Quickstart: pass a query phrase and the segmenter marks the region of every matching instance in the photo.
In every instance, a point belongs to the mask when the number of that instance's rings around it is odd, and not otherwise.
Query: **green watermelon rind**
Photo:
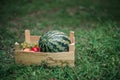
[[[68,36],[66,36],[66,34],[62,32],[58,31],[50,31],[46,33],[42,36],[41,37],[39,41],[39,46],[41,50],[41,52],[65,52],[69,50],[69,48],[70,40]]]

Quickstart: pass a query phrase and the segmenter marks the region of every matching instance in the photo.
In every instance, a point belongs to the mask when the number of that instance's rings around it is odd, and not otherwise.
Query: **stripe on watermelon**
[[[59,51],[63,51],[64,50],[64,46],[61,46],[63,45],[59,42],[60,43],[57,42],[53,42],[55,43],[50,43],[55,47],[52,49],[57,49]]]
[[[57,48],[57,43],[51,43],[51,47],[50,45],[49,47],[53,53],[54,52],[60,51],[58,47]]]
[[[62,34],[60,33],[64,34],[63,33],[56,30],[54,31],[50,31],[45,34],[46,37],[46,35],[50,36],[52,34]]]
[[[48,37],[48,39],[51,38],[63,36],[66,36],[63,34],[49,34]]]

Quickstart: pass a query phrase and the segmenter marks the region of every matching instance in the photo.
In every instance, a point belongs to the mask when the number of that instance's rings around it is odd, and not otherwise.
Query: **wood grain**
[[[25,30],[25,42],[30,43],[30,30]]]
[[[55,65],[63,66],[68,65],[72,67],[74,66],[74,52],[70,51],[72,52],[64,52],[52,53],[38,52],[25,52],[21,50],[17,50],[15,54],[15,60],[17,64],[22,64],[29,65],[34,64],[39,65],[43,62],[41,61],[47,61],[45,62],[49,65],[47,66],[57,66]]]
[[[39,41],[40,37],[41,36],[30,36],[30,43],[34,43]]]

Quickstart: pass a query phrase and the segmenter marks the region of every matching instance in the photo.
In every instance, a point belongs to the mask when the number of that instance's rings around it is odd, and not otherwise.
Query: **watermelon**
[[[66,36],[66,34],[62,32],[55,30],[53,31],[49,31],[44,34],[40,37],[39,44],[39,46],[41,50],[41,52],[64,52],[69,50],[69,48],[70,40],[68,36]]]

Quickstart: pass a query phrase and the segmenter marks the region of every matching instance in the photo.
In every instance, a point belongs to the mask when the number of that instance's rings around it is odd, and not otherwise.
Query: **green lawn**
[[[39,0],[8,0],[6,1],[4,0],[0,2],[0,57],[0,80],[119,80],[120,78],[120,38],[119,13],[119,8],[120,8],[119,4],[119,0],[114,1],[94,0]],[[28,66],[24,66],[16,65],[14,61],[14,44],[16,41],[20,43],[24,41],[24,31],[25,29],[29,29],[31,30],[31,34],[36,35],[40,35],[47,31],[52,30],[59,30],[68,34],[69,36],[69,31],[72,31],[71,30],[75,32],[76,43],[75,60],[75,67],[73,68],[67,67],[69,66],[63,67],[48,67],[48,66],[44,64],[40,66],[34,66],[36,65]]]

